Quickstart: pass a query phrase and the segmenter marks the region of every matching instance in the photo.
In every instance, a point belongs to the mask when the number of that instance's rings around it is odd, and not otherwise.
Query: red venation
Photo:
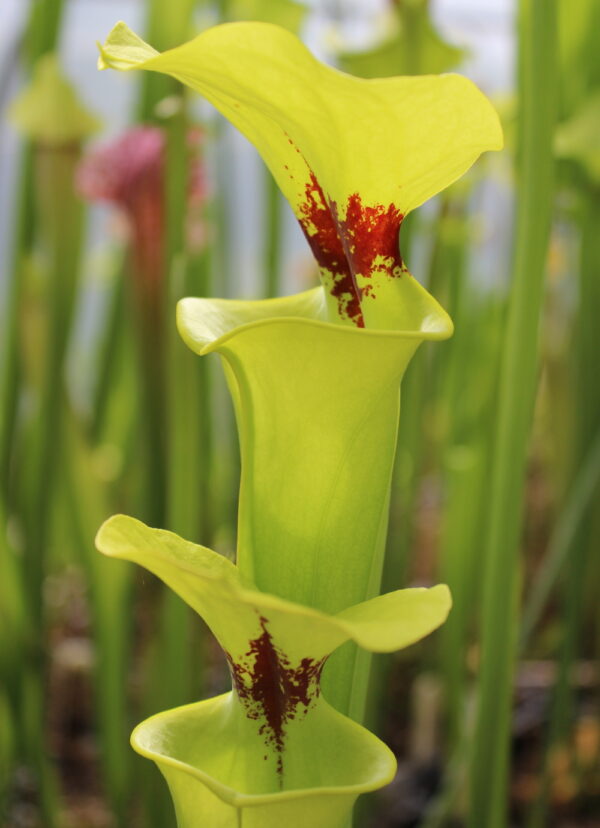
[[[277,770],[281,777],[283,773],[283,756],[286,724],[300,713],[304,715],[320,692],[319,681],[325,659],[318,661],[305,657],[296,668],[291,667],[288,659],[282,651],[276,647],[267,628],[267,619],[261,616],[260,621],[262,632],[260,636],[249,642],[250,647],[246,654],[237,662],[227,653],[234,688],[250,719],[263,721],[258,732],[264,736],[266,743],[278,752]]]
[[[340,238],[337,224],[326,200],[322,189],[312,171],[305,190],[305,201],[300,204],[301,217],[299,221],[319,267],[332,275],[333,281],[330,292],[338,301],[339,316],[350,318],[358,327],[365,327],[360,302],[360,292]]]
[[[336,202],[328,201],[314,174],[310,171],[310,179],[306,186],[304,201],[299,205],[300,217],[299,221],[320,268],[330,274],[334,283],[329,287],[331,295],[337,299],[340,316],[349,318],[359,327],[365,327],[361,306],[362,295],[370,295],[375,299],[369,284],[361,290],[358,285],[357,276],[367,279],[379,272],[393,278],[399,277],[404,269],[398,246],[398,238],[403,215],[395,205],[363,205],[360,195],[356,192],[350,196],[344,210],[340,210]]]
[[[399,233],[403,215],[393,204],[386,206],[380,205],[364,206],[359,194],[355,193],[349,197],[346,207],[345,218],[338,218],[337,204],[332,203],[332,208],[350,267],[353,274],[368,278],[378,271],[392,277],[400,277],[403,265],[399,249]],[[369,285],[362,292],[368,292]]]

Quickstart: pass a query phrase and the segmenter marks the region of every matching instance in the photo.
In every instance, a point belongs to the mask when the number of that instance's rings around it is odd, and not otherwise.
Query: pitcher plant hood
[[[256,146],[293,209],[317,261],[325,290],[327,318],[359,327],[396,328],[404,317],[406,283],[411,280],[398,248],[399,227],[405,215],[460,177],[484,150],[501,149],[503,139],[498,118],[490,103],[471,81],[459,75],[404,77],[365,80],[347,75],[320,63],[293,34],[268,23],[249,22],[217,25],[180,47],[159,54],[122,23],[117,24],[101,49],[99,67],[124,70],[145,69],[171,75],[203,95]]]

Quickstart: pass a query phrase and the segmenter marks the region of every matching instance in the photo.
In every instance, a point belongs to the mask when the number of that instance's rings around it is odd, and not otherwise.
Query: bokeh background
[[[449,582],[455,607],[444,629],[420,645],[375,664],[368,722],[398,754],[399,772],[391,786],[360,804],[357,826],[596,827],[600,824],[600,554],[600,376],[600,109],[599,6],[593,1],[487,0],[220,0],[3,0],[0,54],[0,824],[8,828],[166,828],[175,822],[158,770],[130,750],[127,735],[138,720],[158,710],[215,694],[228,686],[227,672],[207,630],[150,576],[96,554],[92,538],[103,519],[118,510],[178,532],[234,558],[239,459],[232,411],[216,358],[198,360],[177,340],[174,305],[182,295],[261,297],[293,293],[317,283],[316,267],[301,232],[254,149],[206,104],[163,78],[96,71],[96,45],[119,18],[163,49],[225,19],[269,19],[296,31],[320,58],[356,75],[369,76],[457,71],[473,79],[494,102],[505,127],[506,150],[483,157],[466,177],[411,215],[402,226],[401,249],[411,271],[451,312],[457,328],[452,342],[422,346],[404,381],[384,589]],[[505,758],[511,765],[501,805],[493,805]],[[504,724],[495,705],[508,693],[512,714]]]

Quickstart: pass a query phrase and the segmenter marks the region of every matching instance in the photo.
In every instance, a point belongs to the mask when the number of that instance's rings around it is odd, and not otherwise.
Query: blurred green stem
[[[511,724],[511,706],[518,599],[519,549],[527,446],[537,382],[538,331],[544,288],[544,276],[552,207],[553,181],[552,139],[555,115],[556,73],[556,3],[552,0],[522,0],[520,26],[520,118],[519,170],[515,262],[501,365],[485,549],[481,657],[477,717],[470,767],[470,797],[469,828],[503,828],[507,825],[508,777]]]
[[[526,651],[535,630],[572,548],[577,534],[584,519],[589,510],[600,481],[600,429],[593,439],[574,480],[570,492],[560,513],[550,539],[543,563],[531,589],[524,611],[521,629],[521,652]]]
[[[73,174],[79,155],[78,148],[72,146],[58,149],[41,147],[36,149],[36,182],[40,232],[45,254],[47,324],[43,355],[43,372],[28,472],[27,533],[25,543],[26,564],[25,579],[33,630],[29,669],[24,675],[26,691],[24,713],[33,724],[30,750],[40,776],[42,809],[47,826],[54,826],[56,818],[56,789],[45,753],[45,689],[40,679],[44,674],[45,650],[43,581],[46,573],[46,562],[60,451],[62,425],[60,413],[66,351],[70,333],[77,288],[81,249],[83,210],[73,191]]]
[[[189,271],[186,246],[187,202],[190,177],[190,156],[187,144],[188,121],[184,108],[184,95],[178,90],[179,108],[166,125],[167,147],[165,189],[166,209],[166,257],[169,282],[169,307],[166,342],[168,351],[168,443],[169,447],[168,462],[167,521],[168,528],[187,538],[198,539],[198,507],[199,493],[197,459],[198,455],[198,379],[192,354],[186,349],[177,332],[175,324],[175,309],[177,300],[187,293]],[[163,646],[161,650],[166,705],[178,705],[191,701],[190,641],[191,619],[187,606],[169,589],[163,595]]]
[[[127,275],[124,261],[121,261],[113,278],[105,327],[96,366],[96,382],[94,390],[90,429],[90,435],[92,443],[96,443],[101,439],[105,423],[115,373],[115,366],[119,363],[122,356],[121,349],[123,344],[125,323],[125,287]]]
[[[33,194],[33,151],[28,143],[23,149],[21,159],[20,179],[18,185],[16,215],[13,237],[12,259],[10,267],[11,275],[5,318],[5,335],[3,347],[2,381],[0,387],[0,398],[2,406],[0,426],[0,456],[1,492],[8,509],[11,472],[11,457],[14,446],[13,441],[19,396],[21,373],[20,334],[21,306],[24,287],[24,260],[31,250],[35,226]]]
[[[125,565],[113,566],[101,556],[97,555],[91,541],[98,527],[113,510],[109,500],[106,486],[98,479],[97,469],[99,457],[94,464],[93,450],[86,442],[76,419],[65,401],[62,414],[68,426],[65,430],[63,474],[75,546],[86,574],[91,594],[92,624],[95,649],[94,682],[95,705],[99,722],[98,731],[104,780],[109,801],[116,816],[118,826],[127,826],[127,807],[131,793],[131,753],[123,737],[128,729],[129,698],[126,689],[130,655],[132,626],[129,609],[131,598],[131,580],[129,567]]]
[[[44,54],[55,50],[59,33],[64,7],[64,0],[30,0],[30,15],[26,43],[26,52],[31,66]]]
[[[263,172],[263,177],[265,189],[265,239],[264,269],[265,279],[264,294],[265,298],[275,297],[279,295],[282,218],[283,199],[278,186],[269,170],[265,168]]]
[[[42,629],[42,584],[45,572],[45,561],[53,498],[54,483],[60,448],[61,419],[60,415],[65,358],[72,322],[77,290],[83,227],[83,208],[73,190],[74,173],[79,157],[78,147],[38,148],[36,158],[36,182],[38,194],[40,229],[45,251],[46,278],[45,303],[48,309],[43,371],[36,427],[33,437],[33,446],[28,490],[32,493],[28,509],[27,556],[27,571],[32,608],[36,629]]]
[[[597,548],[592,532],[594,508],[597,504],[599,495],[598,480],[600,469],[600,390],[597,379],[597,361],[600,345],[597,310],[600,305],[600,284],[597,277],[600,264],[600,238],[598,234],[598,222],[600,215],[600,200],[594,191],[582,194],[583,208],[580,220],[581,234],[581,248],[579,274],[580,291],[576,333],[576,413],[575,480],[562,523],[558,524],[555,544],[549,547],[550,577],[565,558],[566,567],[564,592],[562,598],[562,638],[557,680],[554,692],[540,791],[531,813],[530,828],[543,828],[548,822],[551,765],[556,748],[567,745],[574,712],[573,668],[580,654],[581,634],[586,608],[586,578],[591,550]],[[597,596],[593,594],[593,613],[597,608]]]
[[[20,509],[22,504],[17,504],[12,495],[12,456],[15,445],[15,427],[22,382],[21,341],[22,303],[25,285],[25,263],[32,250],[37,228],[34,186],[34,149],[29,141],[23,147],[17,181],[16,210],[10,268],[9,298],[5,321],[6,336],[2,351],[3,360],[0,393],[2,408],[0,415],[0,492],[7,509]],[[45,825],[52,828],[57,822],[57,791],[53,770],[46,757],[44,704],[45,690],[43,685],[41,625],[42,606],[40,558],[42,554],[43,537],[32,523],[37,523],[37,514],[24,514],[24,521],[33,534],[28,534],[26,564],[23,568],[23,584],[34,584],[37,592],[25,594],[29,605],[29,620],[32,624],[31,648],[22,663],[20,675],[20,688],[14,718],[20,722],[19,740],[30,764],[38,772],[41,808]],[[62,18],[63,0],[32,0],[25,49],[27,68],[31,68],[41,56],[55,48]],[[45,509],[51,495],[51,487],[46,498],[42,492],[41,480],[37,485],[37,500],[41,500]],[[39,448],[38,460],[42,461],[43,441]],[[39,430],[44,428],[40,417]],[[66,213],[71,212],[67,202]]]
[[[0,494],[7,502],[16,414],[19,396],[21,367],[19,329],[24,281],[24,262],[32,247],[36,224],[34,200],[33,149],[30,143],[26,142],[23,147],[18,178],[13,244],[11,255],[9,293],[5,321],[6,334],[2,349],[3,359],[0,393],[2,408],[0,415]],[[25,56],[29,71],[41,56],[55,49],[59,33],[63,10],[63,0],[32,0],[25,45]]]
[[[474,607],[474,596],[477,590],[477,555],[481,531],[481,522],[474,513],[473,504],[481,503],[480,496],[484,483],[486,454],[483,445],[472,444],[467,446],[454,445],[446,452],[444,473],[446,498],[441,548],[440,572],[442,580],[449,585],[453,596],[453,612],[440,632],[440,656],[445,678],[446,708],[448,720],[448,732],[447,747],[453,752],[458,748],[467,726],[466,717],[468,693],[467,682],[467,657],[470,629]]]
[[[198,0],[146,0],[147,17],[146,22],[146,40],[154,45],[157,50],[162,51],[179,45],[187,40],[190,32],[192,13]],[[138,105],[138,120],[142,122],[154,121],[158,118],[156,108],[160,101],[174,93],[173,82],[164,75],[157,73],[145,73],[141,81],[141,90]]]

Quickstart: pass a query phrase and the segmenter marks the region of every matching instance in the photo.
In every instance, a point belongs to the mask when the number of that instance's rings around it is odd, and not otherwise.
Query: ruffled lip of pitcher
[[[411,276],[407,274],[404,279],[406,285],[404,296],[406,303],[404,310],[398,315],[397,326],[392,329],[358,328],[338,324],[327,320],[325,289],[321,286],[287,297],[254,301],[246,300],[212,299],[189,297],[180,300],[177,307],[177,323],[180,334],[190,349],[201,355],[216,351],[228,340],[242,331],[261,326],[279,324],[308,326],[338,332],[340,336],[376,338],[397,338],[417,340],[441,340],[449,338],[454,330],[451,318],[433,297]]]
[[[161,712],[140,723],[132,732],[131,743],[136,752],[152,760],[165,771],[182,773],[197,780],[224,802],[234,807],[248,807],[318,796],[354,796],[378,789],[389,783],[395,774],[397,763],[393,754],[385,744],[366,729],[333,709],[325,701],[321,701],[332,738],[319,744],[313,756],[320,769],[325,769],[320,783],[302,787],[278,788],[278,781],[272,777],[270,783],[256,786],[268,789],[254,792],[250,783],[241,785],[231,778],[234,772],[216,772],[211,766],[222,745],[231,743],[221,734],[220,743],[210,731],[212,726],[218,731],[220,718],[227,718],[227,708],[232,696],[231,692],[211,699]],[[260,764],[261,757],[259,750],[253,762]],[[203,728],[209,731],[203,740],[202,735]]]

